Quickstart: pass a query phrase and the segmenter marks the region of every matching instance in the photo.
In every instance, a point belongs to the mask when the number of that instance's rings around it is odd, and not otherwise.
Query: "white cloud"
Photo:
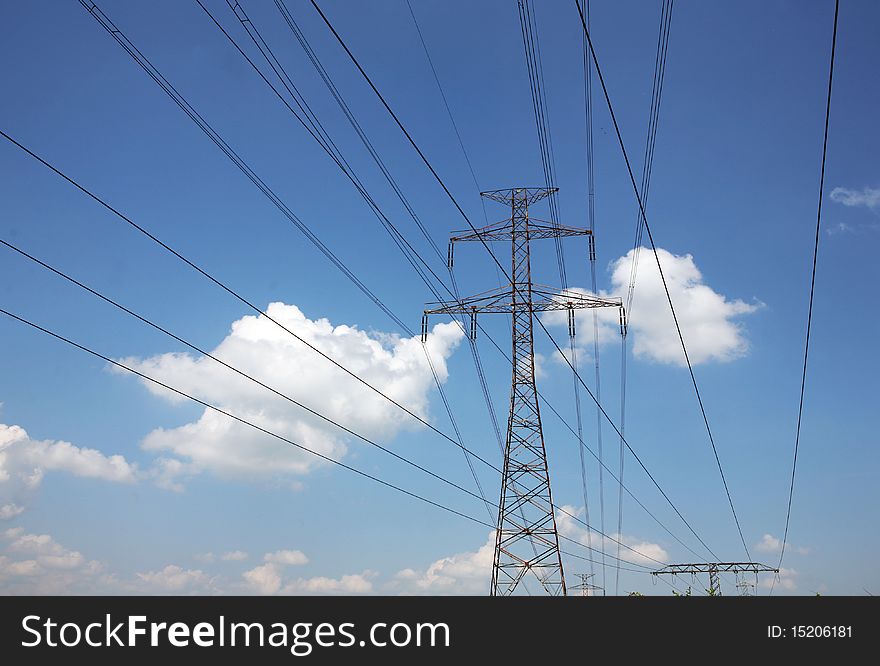
[[[231,365],[370,438],[387,441],[406,428],[414,428],[417,423],[387,401],[360,384],[264,317],[246,316],[234,322],[230,333],[211,353]],[[143,440],[144,449],[168,454],[156,476],[164,485],[179,489],[178,477],[208,471],[220,476],[253,478],[307,473],[321,463],[318,458],[210,410],[206,409],[197,421],[172,429],[156,429]],[[335,428],[207,358],[176,352],[143,359],[125,358],[127,365],[330,457],[338,460],[347,452],[348,440]],[[327,319],[309,320],[296,306],[272,302],[267,311],[270,316],[392,398],[426,418],[433,379],[419,338],[404,338],[378,333],[370,334],[348,325],[333,326]],[[436,324],[426,344],[441,382],[447,378],[446,360],[463,337],[455,323]],[[148,390],[175,403],[183,399],[146,381]]]
[[[756,550],[763,552],[778,553],[781,549],[781,540],[769,534],[764,534],[760,542],[754,546]]]
[[[99,562],[85,558],[80,552],[64,547],[47,534],[28,534],[20,526],[0,532],[5,543],[5,555],[0,556],[0,592],[7,594],[51,594],[94,593],[95,585],[103,566]]]
[[[162,593],[169,592],[177,594],[186,592],[195,593],[202,592],[212,589],[212,578],[200,569],[184,569],[176,565],[168,565],[160,570],[141,573],[135,575],[151,589]]]
[[[175,458],[159,457],[153,461],[153,464],[148,473],[149,475],[159,487],[175,492],[183,492],[184,487],[180,480],[183,477],[190,476],[198,471],[193,466]]]
[[[545,368],[547,359],[542,353],[535,353],[533,357],[535,376],[536,381],[546,379],[547,373]]]
[[[782,548],[782,541],[766,532],[762,537],[761,541],[754,546],[757,551],[769,553],[780,553]],[[786,552],[795,552],[801,555],[805,555],[810,552],[808,548],[795,546],[789,542],[786,544]]]
[[[763,578],[760,583],[761,587],[768,588],[775,587],[773,588],[789,591],[795,590],[797,586],[796,580],[798,573],[795,569],[782,567],[778,576],[772,575]]]
[[[64,472],[75,476],[125,484],[135,483],[139,475],[136,465],[130,463],[121,455],[106,455],[96,449],[79,447],[65,441],[32,439],[22,426],[0,423],[0,521],[13,519],[25,511],[28,501],[41,485],[46,474],[54,472]]]
[[[862,206],[872,209],[880,208],[880,188],[865,187],[860,190],[856,190],[840,187],[836,187],[831,191],[830,198],[834,201],[849,207]]]
[[[57,555],[62,554],[66,551],[62,546],[53,540],[51,536],[47,534],[40,535],[24,533],[23,528],[19,527],[6,530],[3,535],[11,541],[8,547],[9,551],[17,552],[35,555]]]
[[[281,589],[282,581],[278,565],[271,563],[266,563],[244,572],[243,577],[248,586],[257,594],[268,595],[277,594]]]
[[[424,569],[408,568],[398,571],[387,585],[387,591],[401,594],[458,595],[484,595],[488,593],[495,549],[495,532],[491,531],[487,536],[485,543],[475,551],[468,551],[437,559]],[[658,565],[650,557],[667,562],[669,557],[665,550],[657,544],[629,536],[623,536],[620,540],[641,554],[622,549],[621,558],[636,564]],[[557,528],[559,532],[586,545],[587,541],[587,530],[569,516],[559,512],[557,516]],[[592,546],[597,549],[603,547],[603,538],[592,532]],[[606,552],[615,554],[616,544],[609,538],[604,545]],[[564,506],[565,510],[576,516],[584,512],[571,506]]]
[[[11,503],[0,506],[0,520],[9,520],[19,515],[25,511],[24,507],[13,503]]]
[[[485,543],[478,550],[460,553],[436,560],[423,570],[417,570],[410,568],[398,571],[390,588],[405,594],[446,594],[461,595],[474,594],[478,595],[487,593],[491,576],[495,543],[495,531],[489,534]]]
[[[337,579],[325,577],[299,578],[287,584],[283,589],[283,594],[316,595],[343,594],[366,594],[371,592],[373,588],[371,580],[376,574],[371,571],[366,571],[360,574],[344,575]]]
[[[283,566],[293,564],[303,564],[308,560],[298,551],[279,551],[264,555],[266,563],[245,571],[242,576],[249,591],[262,595],[274,595],[278,594],[295,595],[363,594],[371,592],[373,588],[371,580],[377,573],[368,570],[358,574],[344,575],[337,579],[321,576],[308,578],[302,577],[291,580],[285,580],[283,574]],[[295,553],[302,557],[289,557],[281,553]]]
[[[246,587],[250,592],[263,595],[285,594],[292,595],[359,594],[369,593],[373,588],[371,580],[377,573],[367,570],[359,574],[342,575],[339,579],[321,576],[308,578],[285,579],[285,567],[306,565],[310,559],[299,550],[280,550],[264,554],[264,563],[246,571],[242,575]]]
[[[618,540],[621,544],[619,556],[622,560],[631,563],[657,567],[669,561],[669,556],[663,547],[656,543],[636,537],[614,533],[604,537],[596,532],[589,530],[571,516],[581,517],[584,513],[583,508],[565,505],[556,514],[557,530],[562,534],[596,550],[600,550],[617,557]]]
[[[32,576],[36,576],[41,574],[40,568],[35,560],[25,560],[16,562],[8,563],[5,568],[7,572],[16,576],[21,576],[25,577]]]
[[[826,233],[830,236],[846,233],[852,233],[855,231],[853,226],[849,224],[842,222],[838,222],[827,227],[826,228]]]
[[[248,557],[248,553],[240,550],[236,550],[223,553],[217,556],[212,552],[200,553],[195,555],[194,558],[199,561],[208,564],[212,563],[219,559],[221,561],[233,562],[246,560]]]
[[[692,363],[697,364],[713,361],[727,362],[743,356],[748,352],[748,343],[736,318],[756,311],[760,306],[737,299],[730,300],[707,285],[691,254],[675,255],[659,247],[658,253]],[[656,262],[650,249],[641,247],[636,284],[628,325],[633,352],[637,358],[665,364],[685,365],[685,360]],[[600,292],[602,296],[626,296],[635,250],[611,263],[612,285],[610,292]],[[599,339],[601,344],[620,341],[617,308],[602,308],[597,310],[600,322]],[[576,314],[576,324],[582,340],[592,338],[592,310],[579,310]],[[549,312],[543,317],[546,323],[559,326],[567,325],[567,312]],[[577,352],[582,359],[591,359],[591,351],[586,348]],[[587,294],[586,290],[576,288],[571,290]]]
[[[276,564],[285,565],[303,565],[308,563],[308,559],[305,554],[297,550],[280,550],[275,552],[265,554],[264,561]]]
[[[33,440],[21,426],[0,424],[0,496],[16,494],[39,487],[46,471],[63,471],[77,476],[129,484],[136,480],[137,468],[120,455],[107,456],[95,449],[81,448],[65,441]],[[11,504],[2,506],[4,518],[12,517],[14,510],[21,514],[21,507]],[[10,515],[5,515],[9,506]]]

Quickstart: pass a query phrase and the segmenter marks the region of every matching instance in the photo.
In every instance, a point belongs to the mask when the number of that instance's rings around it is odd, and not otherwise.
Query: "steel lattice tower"
[[[427,316],[432,314],[471,315],[471,336],[475,338],[477,312],[510,313],[512,322],[512,383],[491,588],[492,596],[512,595],[528,572],[533,574],[548,595],[566,595],[566,587],[560,551],[535,379],[533,321],[534,313],[568,309],[570,333],[574,333],[574,309],[602,307],[622,307],[620,299],[608,299],[532,284],[529,241],[537,239],[590,235],[592,231],[529,219],[529,206],[551,195],[557,188],[515,188],[481,193],[485,198],[510,206],[511,218],[479,229],[454,234],[450,239],[449,262],[452,267],[454,242],[472,242],[511,241],[510,285],[458,301],[437,303],[438,307],[426,310],[422,329],[423,337],[427,332]]]
[[[720,574],[729,572],[737,575],[737,586],[740,590],[742,595],[748,596],[748,585],[742,575],[750,573],[755,576],[755,588],[757,584],[757,577],[759,573],[774,573],[778,576],[780,570],[757,562],[708,562],[704,563],[669,564],[651,573],[655,576],[662,575],[672,575],[689,574],[693,576],[702,573],[709,573],[709,587],[707,591],[712,596],[721,596]]]

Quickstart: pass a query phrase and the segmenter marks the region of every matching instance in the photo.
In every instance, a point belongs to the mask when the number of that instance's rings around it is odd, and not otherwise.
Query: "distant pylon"
[[[590,579],[594,577],[594,574],[589,574],[581,573],[576,575],[580,578],[581,583],[571,587],[569,591],[580,591],[581,596],[588,597],[594,596],[594,592],[599,591],[603,591],[602,587],[589,583]]]
[[[512,385],[491,587],[491,596],[512,595],[526,575],[531,573],[549,595],[566,595],[566,587],[555,518],[535,380],[533,324],[534,313],[556,310],[568,310],[570,332],[574,329],[574,309],[603,307],[621,307],[621,326],[625,326],[620,299],[610,299],[533,284],[531,279],[530,240],[591,235],[592,231],[529,219],[529,206],[552,194],[557,188],[514,188],[481,193],[484,197],[509,206],[511,217],[495,224],[453,235],[450,241],[449,262],[452,266],[454,242],[511,242],[511,283],[500,288],[457,301],[437,303],[437,307],[425,311],[424,333],[427,329],[427,316],[432,314],[469,315],[471,336],[476,337],[478,313],[510,313],[512,321]]]
[[[757,586],[757,577],[759,573],[774,573],[778,575],[779,569],[755,562],[708,562],[704,563],[671,564],[652,572],[653,575],[670,575],[689,574],[693,576],[702,573],[709,573],[709,586],[706,591],[711,596],[721,596],[720,573],[734,573],[737,581],[736,585],[742,596],[749,596],[749,588]],[[744,576],[749,573],[754,574],[756,582],[754,586],[746,581]]]

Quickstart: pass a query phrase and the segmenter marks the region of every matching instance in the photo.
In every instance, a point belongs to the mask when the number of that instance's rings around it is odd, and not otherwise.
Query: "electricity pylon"
[[[582,580],[580,584],[570,587],[568,591],[579,591],[582,596],[587,597],[594,596],[594,592],[599,591],[604,591],[602,587],[590,583],[590,579],[594,577],[594,574],[589,574],[581,573],[577,576]]]
[[[703,563],[671,564],[652,572],[654,576],[669,574],[673,575],[684,574],[695,575],[701,573],[709,573],[709,587],[706,591],[712,596],[721,596],[720,573],[734,573],[737,578],[737,586],[743,596],[749,596],[748,590],[750,585],[745,582],[744,575],[749,572],[755,575],[756,583],[758,573],[779,573],[779,569],[755,562],[708,562]]]
[[[535,313],[565,310],[569,312],[569,332],[574,332],[574,311],[579,308],[620,307],[621,327],[625,326],[621,300],[532,284],[529,246],[532,240],[562,237],[591,236],[590,230],[530,219],[529,206],[551,195],[557,188],[513,188],[480,193],[483,197],[509,206],[511,218],[474,230],[454,233],[450,240],[449,263],[452,267],[454,243],[461,242],[511,241],[510,283],[499,288],[456,301],[436,303],[434,308],[425,310],[422,328],[423,338],[427,332],[427,316],[435,314],[471,316],[470,332],[472,339],[477,335],[477,313],[510,313],[512,322],[512,383],[491,587],[491,596],[512,595],[526,574],[532,573],[547,593],[555,596],[566,595],[566,590],[535,380],[533,318]]]

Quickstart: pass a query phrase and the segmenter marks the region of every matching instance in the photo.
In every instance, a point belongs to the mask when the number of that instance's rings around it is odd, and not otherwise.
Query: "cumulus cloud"
[[[212,578],[202,570],[196,569],[184,569],[176,565],[167,565],[162,570],[139,573],[135,574],[150,590],[160,593],[172,593],[176,594],[189,593],[201,593],[212,589]]]
[[[199,561],[208,564],[212,563],[219,559],[221,561],[233,562],[246,560],[248,557],[248,553],[240,550],[235,550],[233,551],[225,552],[217,556],[212,552],[200,553],[195,555],[194,558]]]
[[[493,561],[495,542],[495,531],[488,534],[486,542],[478,549],[441,558],[433,562],[424,571],[408,568],[397,572],[389,588],[405,594],[455,595],[484,594],[488,591]]]
[[[368,570],[360,574],[344,575],[337,579],[325,577],[299,578],[287,584],[283,589],[283,594],[306,595],[357,594],[366,594],[371,592],[373,588],[371,580],[376,574]]]
[[[264,561],[283,565],[303,565],[309,562],[305,554],[298,550],[280,550],[275,552],[265,554]]]
[[[0,520],[9,520],[19,515],[25,511],[24,507],[13,503],[11,503],[0,506]]]
[[[263,595],[271,595],[281,593],[283,583],[282,572],[284,567],[305,565],[309,561],[306,555],[298,550],[280,550],[268,553],[263,556],[264,563],[246,571],[242,574],[246,584],[253,592]]]
[[[0,594],[51,594],[94,593],[95,585],[100,584],[103,565],[95,560],[89,560],[78,551],[68,549],[57,542],[51,535],[26,533],[22,527],[6,529],[0,535],[4,544],[5,554],[0,556]]]
[[[765,533],[762,538],[754,547],[757,551],[769,553],[780,553],[782,548],[782,541],[768,533]],[[810,552],[808,548],[795,546],[789,542],[786,544],[786,552],[795,552],[802,555],[806,555]]]
[[[559,533],[575,540],[584,545],[617,556],[618,541],[628,547],[621,547],[619,557],[626,562],[645,565],[654,567],[669,561],[669,556],[663,547],[656,543],[637,537],[614,533],[605,537],[588,529],[571,516],[581,517],[584,513],[583,508],[565,505],[556,513],[557,528]]]
[[[27,432],[19,426],[0,423],[0,500],[18,499],[39,487],[46,473],[60,471],[78,476],[119,483],[132,483],[136,481],[138,472],[136,466],[130,463],[121,455],[108,456],[95,449],[78,447],[66,441],[38,440],[30,438]],[[25,509],[17,503],[7,503],[0,506],[0,519],[7,520],[21,514]]]
[[[865,187],[860,190],[851,189],[840,187],[836,187],[831,191],[830,198],[834,201],[848,207],[866,207],[873,210],[874,209],[880,208],[880,188]]]
[[[743,356],[748,352],[748,342],[737,318],[755,312],[760,306],[737,299],[731,300],[709,287],[691,255],[676,255],[658,247],[658,253],[692,363],[697,364],[713,361],[728,362]],[[685,365],[684,356],[653,253],[648,248],[641,248],[636,285],[628,325],[628,331],[634,355],[638,358],[664,364]],[[611,264],[612,287],[609,292],[600,292],[601,296],[625,296],[636,252],[632,250]],[[599,337],[600,345],[619,340],[618,312],[616,308],[602,308],[596,311],[600,320]],[[581,310],[575,314],[578,331],[592,331],[592,311]],[[549,312],[543,317],[546,323],[559,326],[567,325],[567,312]],[[592,357],[591,349],[584,348],[578,352],[581,361]],[[577,292],[588,294],[586,290],[575,288]]]
[[[761,587],[768,588],[774,587],[778,589],[789,591],[795,590],[797,586],[796,580],[798,573],[795,569],[782,567],[778,575],[772,575],[763,578],[760,583]]]
[[[778,553],[781,549],[782,544],[781,540],[769,534],[764,534],[760,542],[754,546],[756,550],[763,552]]]
[[[371,579],[377,574],[368,570],[358,574],[343,575],[339,578],[321,577],[300,577],[289,580],[285,579],[285,566],[305,564],[308,560],[300,551],[279,551],[275,553],[267,553],[264,557],[265,563],[246,571],[242,575],[246,587],[250,592],[262,595],[274,595],[278,594],[297,595],[364,594],[371,592],[373,588]]]
[[[279,566],[273,563],[266,563],[244,572],[243,577],[246,583],[251,589],[255,593],[263,595],[271,595],[276,594],[281,590],[282,580]]]
[[[314,352],[264,317],[246,316],[232,323],[231,332],[211,353],[284,394],[371,438],[388,441],[405,428],[413,428],[414,420]],[[205,471],[224,477],[260,477],[305,474],[321,463],[318,458],[206,408],[196,421],[171,429],[157,429],[144,438],[144,449],[163,454],[163,464],[156,477],[166,486],[179,490],[179,478]],[[127,365],[332,458],[339,459],[347,452],[348,441],[337,429],[205,357],[179,353],[169,353],[142,359],[124,358]],[[423,417],[428,417],[428,400],[433,378],[420,339],[366,332],[349,325],[334,325],[326,319],[309,320],[296,306],[272,302],[267,311],[270,316],[332,358],[337,359],[369,383]],[[430,332],[426,345],[441,382],[447,378],[446,360],[463,337],[455,323],[439,323]],[[175,403],[183,399],[145,380],[145,386],[155,394]]]
[[[398,571],[386,585],[387,591],[410,595],[426,594],[431,595],[485,595],[489,588],[495,548],[495,531],[488,533],[485,543],[476,550],[462,552],[435,560],[424,569],[408,568]],[[621,558],[637,564],[657,565],[651,558],[668,562],[669,555],[660,545],[631,536],[611,535],[639,552],[636,553],[622,548]],[[587,530],[569,516],[559,511],[556,519],[559,533],[587,545]],[[616,543],[608,538],[604,544],[601,535],[592,532],[592,547],[603,548],[610,553],[616,553]],[[578,517],[583,511],[572,506],[564,506],[564,510]],[[531,578],[531,585],[536,582]]]

